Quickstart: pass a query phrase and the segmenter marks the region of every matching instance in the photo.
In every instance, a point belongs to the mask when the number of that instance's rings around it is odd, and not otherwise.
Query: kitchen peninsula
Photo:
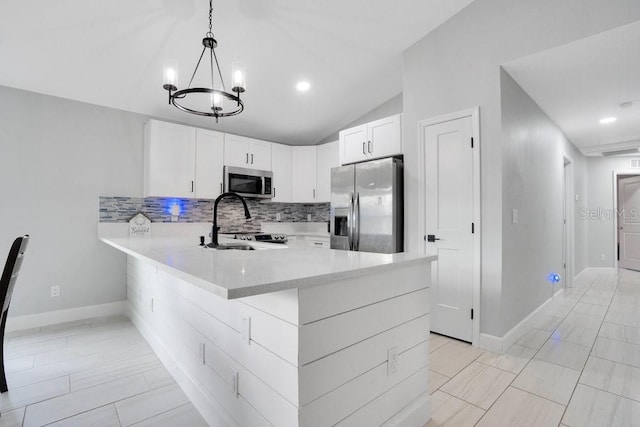
[[[252,251],[214,250],[197,246],[196,239],[161,237],[130,238],[102,235],[100,240],[127,254],[127,292],[129,316],[211,426],[259,426],[392,425],[423,426],[430,416],[427,376],[428,363],[430,263],[437,258],[411,254],[380,254],[307,248],[260,250],[260,243]]]

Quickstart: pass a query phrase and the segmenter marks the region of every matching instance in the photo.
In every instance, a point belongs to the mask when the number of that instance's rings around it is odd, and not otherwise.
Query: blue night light
[[[169,215],[176,216],[181,215],[184,210],[184,200],[174,198],[170,198],[165,200],[164,208],[165,212]]]
[[[560,275],[556,273],[551,273],[547,278],[547,280],[551,283],[559,283],[561,279]]]

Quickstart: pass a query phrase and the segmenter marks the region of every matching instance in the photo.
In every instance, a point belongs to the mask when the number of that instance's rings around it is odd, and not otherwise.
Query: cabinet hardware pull
[[[194,182],[192,179],[191,184],[191,193],[194,193]]]
[[[317,190],[313,189],[313,199],[317,198],[316,197],[316,191]]]
[[[371,146],[371,141],[368,141],[367,145],[368,147],[368,152],[371,153],[372,153]]]
[[[365,154],[367,154],[366,151],[366,144],[367,143],[363,142],[363,154],[367,155]]]
[[[220,193],[224,192],[223,191],[223,183],[220,183]]]
[[[254,160],[254,154],[251,154],[251,163],[253,166]]]
[[[273,191],[273,196],[275,199],[276,195],[276,189],[274,186]]]
[[[249,162],[249,153],[246,153],[246,159],[245,163],[248,164]]]

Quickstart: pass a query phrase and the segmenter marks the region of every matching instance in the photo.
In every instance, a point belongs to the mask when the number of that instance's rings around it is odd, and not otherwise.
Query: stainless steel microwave
[[[266,171],[228,166],[224,166],[224,191],[236,193],[244,197],[261,198],[273,198],[273,193],[272,183],[273,175],[272,171]]]

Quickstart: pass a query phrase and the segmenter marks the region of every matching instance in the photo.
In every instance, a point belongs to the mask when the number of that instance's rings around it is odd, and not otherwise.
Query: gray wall
[[[406,217],[408,247],[412,250],[422,250],[422,237],[410,230],[418,230],[418,201],[419,169],[417,123],[421,120],[477,106],[480,106],[482,189],[482,270],[481,332],[499,336],[512,326],[502,322],[502,318],[515,319],[526,310],[519,306],[509,307],[502,306],[503,280],[502,234],[503,196],[502,176],[503,148],[501,129],[500,88],[500,66],[508,61],[636,21],[640,18],[640,3],[636,0],[614,0],[607,2],[596,0],[476,0],[455,16],[406,50],[404,55],[403,108],[403,145],[405,153]]]
[[[144,116],[4,87],[0,87],[0,183],[0,258],[3,264],[12,240],[19,235],[30,234],[32,238],[9,312],[13,316],[125,300],[125,256],[97,241],[98,195],[142,196],[143,170],[143,132]],[[49,298],[51,285],[61,285],[61,297]]]
[[[615,249],[616,240],[614,232],[614,195],[613,172],[619,173],[640,174],[640,169],[630,169],[630,157],[590,157],[587,162],[588,166],[588,192],[586,208],[589,213],[581,217],[580,222],[588,224],[589,234],[588,245],[589,249],[588,258],[589,266],[596,267],[613,267],[617,253]],[[601,255],[605,255],[605,260],[601,261]],[[593,211],[594,217],[590,216]]]
[[[339,140],[339,130],[347,129],[376,120],[402,113],[403,103],[403,94],[400,93],[352,122],[342,127],[318,143],[317,145]]]
[[[556,125],[512,78],[506,71],[501,70],[502,139],[504,144],[503,155],[503,257],[503,279],[502,306],[513,308],[502,312],[502,335],[548,299],[559,288],[546,279],[551,272],[563,274],[564,163],[565,156],[573,161],[575,181],[579,183],[576,193],[582,201],[585,197],[585,158]],[[576,272],[580,272],[585,266],[584,253],[578,253],[576,257]],[[578,226],[575,233],[579,242],[584,242],[586,229]],[[512,223],[512,209],[518,209],[519,219],[517,224]],[[574,204],[574,224],[578,222],[576,218],[580,209]]]

